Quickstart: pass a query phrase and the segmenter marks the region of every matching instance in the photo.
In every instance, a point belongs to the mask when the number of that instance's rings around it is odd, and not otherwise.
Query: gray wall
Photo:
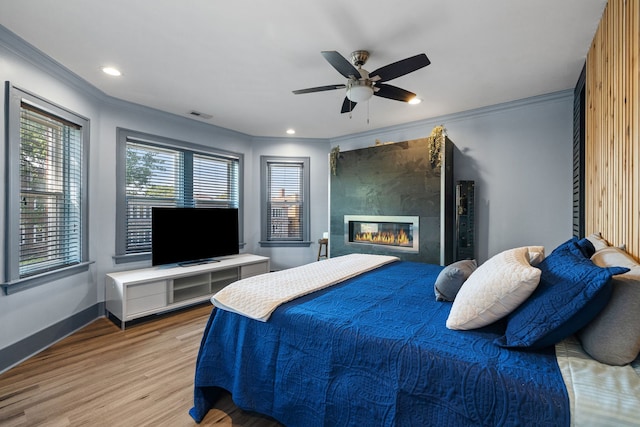
[[[478,222],[478,257],[481,261],[502,250],[513,246],[541,244],[550,249],[571,235],[571,160],[572,98],[569,92],[409,124],[331,140],[282,139],[253,137],[185,118],[174,116],[109,98],[19,40],[0,26],[0,78],[90,118],[91,130],[89,209],[90,259],[94,262],[88,272],[10,295],[0,294],[0,351],[30,338],[100,304],[104,299],[104,276],[107,272],[148,266],[144,263],[115,265],[112,258],[115,251],[115,156],[116,126],[125,127],[139,131],[245,153],[244,202],[246,207],[244,222],[246,251],[272,257],[272,266],[278,269],[308,263],[317,257],[317,240],[329,227],[329,177],[328,154],[332,146],[338,145],[347,150],[373,145],[376,139],[383,141],[403,141],[428,136],[435,125],[444,124],[459,151],[455,153],[455,179],[472,179],[476,181]],[[260,248],[259,155],[290,156],[309,156],[311,160],[311,238],[314,243],[310,248]],[[4,192],[0,197],[0,232],[4,241]],[[4,174],[4,150],[0,156],[0,173]],[[0,134],[4,135],[4,120],[0,120]],[[4,103],[0,103],[0,117],[4,117]],[[0,256],[5,260],[4,247],[0,244]]]
[[[376,139],[383,141],[403,141],[428,136],[435,126],[443,124],[456,148],[454,152],[454,180],[474,180],[476,184],[476,254],[480,262],[508,248],[526,245],[543,245],[549,251],[572,235],[572,113],[573,103],[572,89],[552,94],[408,124],[402,127],[379,130],[353,136],[332,139],[332,147],[339,145],[341,150],[349,150],[374,145]]]
[[[311,237],[314,242],[327,230],[328,162],[329,140],[297,140],[286,138],[257,138],[187,118],[179,117],[111,98],[87,84],[26,44],[0,26],[0,78],[90,119],[91,129],[89,192],[89,251],[92,264],[88,272],[8,295],[0,291],[0,371],[2,371],[3,350],[49,328],[45,336],[51,336],[51,326],[55,330],[68,319],[104,302],[104,275],[109,272],[150,266],[149,262],[115,264],[113,258],[115,251],[115,211],[116,191],[115,182],[116,128],[120,127],[237,152],[244,153],[245,252],[262,254],[273,258],[272,267],[278,269],[315,261],[317,254],[317,243],[307,248],[277,248],[261,249],[258,244],[260,236],[260,187],[259,183],[260,155],[289,156],[311,156]],[[0,198],[0,233],[4,241],[4,191]],[[0,172],[4,177],[5,161],[3,149],[0,160]],[[3,118],[0,122],[0,134],[4,135],[5,122]],[[4,262],[0,266],[0,281],[4,276]],[[0,117],[4,117],[4,101],[0,106]],[[4,261],[4,245],[0,244],[0,255]]]
[[[0,336],[0,349],[39,331],[57,322],[96,304],[99,297],[96,283],[97,265],[92,265],[89,271],[55,282],[8,296],[0,294],[0,321],[2,329]],[[49,99],[84,116],[94,119],[99,116],[99,107],[94,96],[89,93],[82,93],[75,88],[73,79],[59,72],[49,61],[43,60],[40,68],[36,67],[29,56],[30,52],[13,52],[0,44],[0,77],[2,81],[10,81],[15,85]],[[90,155],[91,171],[90,177],[92,193],[96,191],[99,175],[98,149],[96,145],[98,138],[96,123],[92,119],[91,134],[91,151]],[[5,191],[0,198],[0,211],[2,240],[4,243],[5,217]],[[96,206],[90,205],[91,233],[95,232],[101,219],[93,217],[97,211]],[[4,101],[0,107],[0,134],[5,136]],[[0,266],[0,281],[4,278],[5,245],[0,245],[3,262]],[[5,150],[1,150],[0,173],[5,177]],[[4,42],[8,36],[0,31],[0,41]],[[98,242],[92,242],[91,246],[95,246]],[[98,199],[97,195],[91,198]],[[92,259],[96,258],[91,254]]]
[[[245,248],[246,252],[271,257],[271,270],[279,270],[316,261],[318,252],[318,239],[328,230],[329,214],[327,207],[328,194],[329,154],[329,140],[315,139],[289,139],[263,138],[257,137],[252,139],[252,153],[255,171],[251,179],[246,180],[245,188],[253,194],[251,198],[245,197],[246,211],[251,212],[254,219],[251,224],[253,228],[248,236],[245,230],[245,237],[248,243]],[[260,155],[296,157],[310,157],[310,234],[311,246],[307,248],[301,247],[274,247],[262,248],[258,243],[260,239]]]

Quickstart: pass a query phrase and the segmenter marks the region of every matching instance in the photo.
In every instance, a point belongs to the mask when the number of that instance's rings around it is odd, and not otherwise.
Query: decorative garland
[[[438,126],[434,127],[429,137],[427,137],[429,152],[429,161],[433,168],[440,168],[442,163],[442,148],[444,145],[446,134],[446,130],[442,124]]]
[[[429,161],[433,169],[440,169],[442,162],[442,148],[445,142],[446,132],[444,125],[440,125],[433,128],[431,133],[427,140],[429,152]],[[335,176],[337,173],[337,163],[340,152],[340,146],[336,146],[330,150],[330,165],[331,173]],[[389,144],[376,140],[376,146]]]
[[[337,165],[337,161],[339,156],[340,150],[340,148],[341,147],[337,146],[333,148],[332,149],[330,153],[330,165],[331,171],[334,176],[336,175]]]

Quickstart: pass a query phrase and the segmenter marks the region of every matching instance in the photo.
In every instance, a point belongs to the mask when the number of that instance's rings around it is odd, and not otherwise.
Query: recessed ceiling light
[[[102,71],[107,74],[113,76],[121,76],[122,73],[117,69],[113,67],[102,67]]]
[[[417,97],[412,98],[408,103],[412,105],[416,105],[422,102],[422,100],[416,96]]]
[[[287,129],[286,132],[287,134],[291,135],[295,134],[295,130],[290,128],[291,129]]]

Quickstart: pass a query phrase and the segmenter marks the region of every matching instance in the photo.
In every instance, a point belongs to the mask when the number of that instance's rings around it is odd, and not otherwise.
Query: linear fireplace
[[[345,245],[352,246],[361,245],[394,251],[414,253],[419,253],[419,216],[387,216],[365,215],[344,215],[344,231]]]

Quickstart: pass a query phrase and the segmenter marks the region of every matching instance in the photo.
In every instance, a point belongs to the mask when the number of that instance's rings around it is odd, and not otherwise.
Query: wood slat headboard
[[[625,244],[627,249],[636,259],[640,259],[640,46],[640,1],[609,0],[587,56],[586,67],[585,187],[585,234],[600,231],[610,244],[618,245]]]

